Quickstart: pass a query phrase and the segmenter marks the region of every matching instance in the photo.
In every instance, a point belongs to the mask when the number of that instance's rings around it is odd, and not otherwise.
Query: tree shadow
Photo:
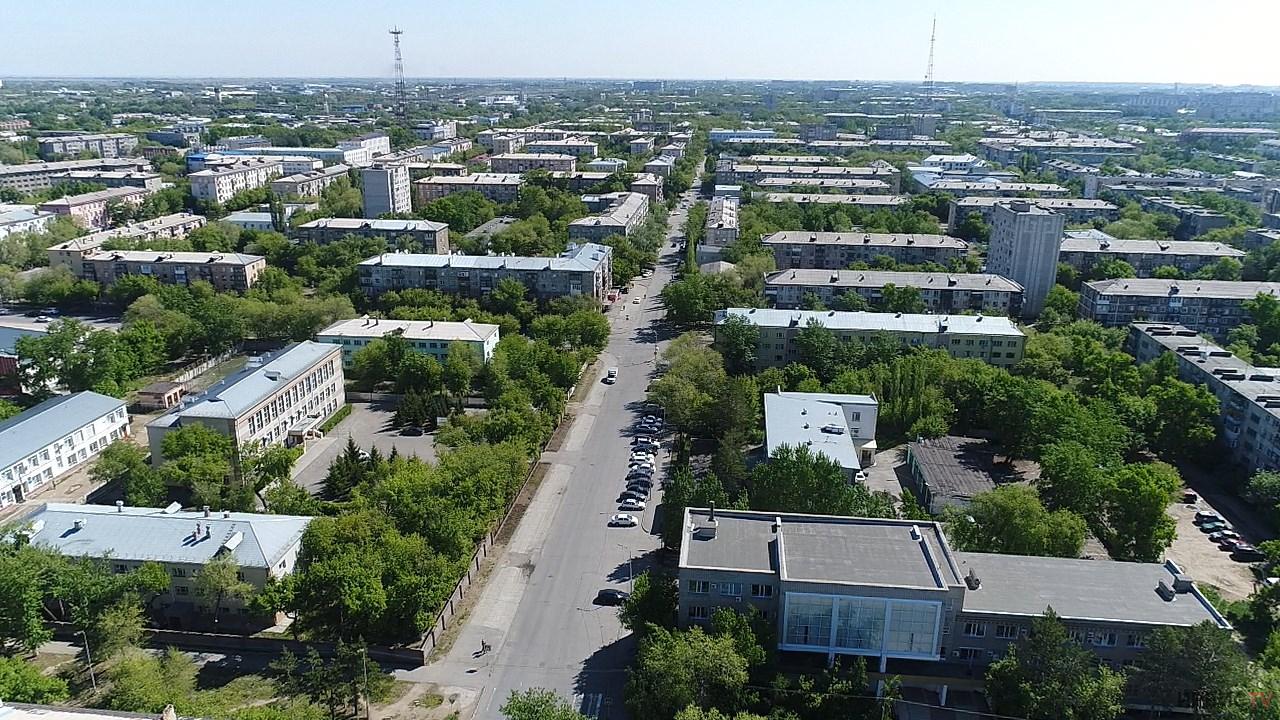
[[[596,717],[602,720],[617,720],[628,717],[622,700],[627,678],[627,669],[635,653],[636,643],[634,635],[627,635],[600,648],[585,660],[574,680],[574,691],[576,696],[581,698],[581,706],[576,709],[591,717]]]

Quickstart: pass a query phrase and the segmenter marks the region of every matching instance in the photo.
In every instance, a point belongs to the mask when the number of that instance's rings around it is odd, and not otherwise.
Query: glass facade
[[[786,593],[783,645],[862,655],[885,655],[936,658],[941,602],[899,600],[888,598],[825,595],[801,593]]]

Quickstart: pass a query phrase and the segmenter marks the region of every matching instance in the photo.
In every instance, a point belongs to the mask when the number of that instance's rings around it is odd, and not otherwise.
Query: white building
[[[722,247],[730,245],[736,242],[738,238],[738,199],[722,196],[713,198],[710,203],[706,220],[705,233],[705,244],[713,246]]]
[[[1064,233],[1065,217],[1026,201],[1016,201],[1006,205],[995,205],[987,262],[989,272],[1003,276],[1021,284],[1024,290],[1022,313],[1024,317],[1037,317],[1042,310],[1048,293],[1056,282],[1058,258]]]
[[[43,231],[47,226],[57,215],[51,212],[41,212],[33,205],[0,204],[0,238],[4,238],[11,234]]]
[[[284,171],[282,162],[274,158],[263,158],[247,160],[223,167],[202,170],[188,174],[191,186],[191,193],[194,198],[207,202],[224,203],[240,192],[265,186],[275,178],[281,177]]]
[[[411,205],[410,174],[408,166],[404,164],[385,164],[361,169],[363,192],[363,215],[367,218],[376,218],[388,213],[410,213],[412,209]]]
[[[934,168],[947,172],[964,172],[968,173],[986,166],[986,162],[972,154],[965,153],[956,155],[945,155],[937,154],[926,157],[920,164],[925,167]]]
[[[469,320],[460,322],[393,320],[366,317],[339,321],[316,333],[316,342],[336,344],[342,347],[344,365],[349,366],[355,353],[377,339],[395,335],[402,336],[415,351],[432,357],[442,363],[446,360],[451,344],[460,343],[470,348],[476,357],[486,362],[490,361],[499,339],[499,325],[476,323]]]
[[[347,165],[337,164],[320,169],[285,176],[271,182],[272,194],[283,197],[294,196],[302,198],[311,197],[319,197],[326,187],[347,177],[350,169]]]
[[[90,391],[54,397],[0,423],[0,508],[25,501],[33,490],[79,467],[97,455],[112,442],[129,434],[129,418],[123,401]]]
[[[596,158],[585,164],[583,169],[589,172],[606,172],[612,174],[626,170],[628,164],[627,161],[617,158]]]
[[[771,458],[781,446],[799,447],[806,446],[814,453],[823,455],[838,463],[850,480],[864,467],[872,465],[877,448],[875,438],[878,415],[878,402],[874,395],[860,395],[790,392],[772,392],[764,394],[764,407],[767,453]]]
[[[347,141],[339,142],[338,147],[344,150],[348,149],[361,148],[368,150],[371,156],[375,157],[391,153],[391,140],[386,133],[376,132],[357,137]]]
[[[596,242],[613,235],[627,236],[637,229],[648,216],[649,200],[648,196],[633,192],[619,192],[595,196],[584,196],[583,199],[589,208],[599,208],[598,214],[589,216],[571,221],[568,228],[570,240]]]

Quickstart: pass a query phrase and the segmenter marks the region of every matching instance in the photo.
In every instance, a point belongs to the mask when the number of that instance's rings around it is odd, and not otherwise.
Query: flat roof
[[[301,225],[298,229],[334,229],[352,232],[363,230],[371,230],[381,232],[438,232],[447,228],[448,224],[426,220],[380,219],[346,218],[321,218]]]
[[[1072,209],[1117,210],[1117,206],[1104,200],[1083,198],[1018,198],[996,197],[982,197],[968,196],[952,201],[960,207],[989,207],[997,205],[1005,205],[1016,202],[1026,202],[1047,210]]]
[[[359,265],[403,267],[478,269],[505,269],[527,271],[593,271],[610,256],[613,248],[593,243],[585,243],[575,247],[571,246],[565,253],[558,257],[486,256],[475,256],[450,254],[387,253],[364,260]]]
[[[1062,242],[1062,252],[1149,254],[1176,256],[1189,255],[1242,258],[1246,256],[1245,252],[1224,243],[1197,241],[1177,241],[1134,239],[1075,237],[1068,235]]]
[[[888,284],[918,288],[923,291],[936,290],[950,290],[996,292],[1023,292],[1023,287],[1018,283],[997,274],[853,270],[791,269],[769,273],[764,278],[765,285],[789,286],[872,287],[882,287]]]
[[[908,452],[923,474],[932,494],[945,498],[967,501],[976,495],[993,489],[1003,480],[1012,480],[1010,474],[996,465],[994,461],[994,451],[989,441],[983,439],[954,436],[944,436],[908,443]]]
[[[577,160],[575,156],[557,153],[504,153],[491,156],[491,160],[501,159],[520,160]],[[536,142],[529,144],[536,144]]]
[[[228,551],[240,566],[270,569],[276,567],[289,549],[299,542],[312,517],[234,512],[211,512],[207,518],[202,511],[168,512],[162,508],[109,506],[88,504],[48,503],[24,519],[24,525],[40,529],[31,535],[31,544],[50,548],[61,554],[74,557],[109,557],[115,561],[148,561],[198,564],[203,565],[220,553],[237,532],[242,540]],[[193,537],[197,522],[201,527],[201,535]]]
[[[847,176],[851,177],[882,176],[893,176],[899,173],[895,167],[853,166],[832,166],[776,165],[741,163],[730,163],[726,170],[733,173],[776,175],[784,177],[830,177]]]
[[[523,175],[516,173],[475,173],[461,176],[433,176],[419,179],[414,182],[418,185],[521,185],[523,181]]]
[[[57,206],[76,206],[90,203],[107,201],[149,194],[149,190],[139,187],[125,186],[127,187],[117,187],[54,199],[40,204],[38,208],[42,209]]]
[[[465,234],[465,238],[488,238],[499,232],[506,229],[518,221],[516,217],[500,216],[489,220]]]
[[[1268,415],[1280,418],[1280,369],[1255,366],[1203,337],[1198,333],[1182,325],[1163,323],[1133,323],[1134,328],[1160,345],[1167,351],[1184,358],[1187,366],[1230,389]]]
[[[117,409],[125,409],[122,400],[90,391],[83,391],[75,394],[52,397],[18,414],[0,422],[0,469],[8,468],[31,454],[68,435],[89,423]]]
[[[770,457],[784,445],[794,447],[808,446],[815,454],[821,454],[836,462],[843,469],[854,471],[861,469],[858,449],[848,431],[845,418],[839,405],[815,399],[767,392],[764,396],[764,409],[767,452]],[[823,429],[833,429],[839,428],[839,432],[831,432]]]
[[[35,172],[50,173],[85,168],[130,167],[150,166],[150,161],[140,158],[100,158],[102,159],[73,160],[46,162],[35,162],[7,165],[0,165],[0,175],[19,175]]]
[[[132,250],[100,250],[84,257],[85,261],[113,261],[164,264],[182,264],[233,265],[239,266],[248,265],[266,261],[263,256],[227,252],[222,253],[176,251]]]
[[[272,183],[292,183],[303,182],[347,173],[351,168],[343,164],[336,164],[318,169],[294,174],[274,179]]]
[[[820,188],[824,187],[843,188],[878,189],[889,189],[891,185],[881,180],[862,178],[837,178],[815,177],[775,178],[763,178],[753,183],[762,188],[783,187],[791,187]]]
[[[1174,280],[1154,278],[1128,278],[1095,281],[1084,283],[1098,295],[1108,295],[1162,297],[1174,295],[1184,298],[1214,298],[1248,300],[1260,294],[1273,295],[1280,294],[1280,283],[1250,281]]]
[[[366,318],[355,318],[336,322],[316,333],[317,338],[333,337],[376,338],[399,332],[407,340],[433,340],[482,342],[498,333],[499,325],[478,323],[468,320],[462,322],[401,320]]]
[[[944,235],[867,232],[818,232],[799,230],[787,230],[773,233],[761,239],[762,244],[791,244],[806,243],[823,244],[918,247],[929,248],[949,248],[968,251],[968,242],[955,237]]]
[[[896,206],[909,203],[909,199],[905,196],[891,195],[833,194],[775,193],[763,193],[763,201],[772,203],[787,202],[823,204],[839,204],[881,206]]]
[[[292,345],[275,354],[264,357],[261,366],[249,366],[209,388],[192,404],[178,407],[168,416],[163,416],[152,422],[164,425],[172,424],[173,418],[194,417],[235,419],[240,417],[293,380],[305,374],[331,354],[340,354],[340,347],[332,344],[304,341]]]
[[[930,185],[930,189],[937,190],[974,191],[1039,192],[1068,192],[1066,187],[1053,183],[992,182],[986,182],[951,180],[939,180]]]
[[[1009,336],[1023,337],[1023,333],[1012,320],[1006,317],[971,315],[943,315],[859,312],[817,311],[740,308],[730,308],[715,312],[715,324],[721,324],[729,317],[741,317],[761,328],[804,328],[813,319],[829,329],[848,331],[923,333],[940,333]]]

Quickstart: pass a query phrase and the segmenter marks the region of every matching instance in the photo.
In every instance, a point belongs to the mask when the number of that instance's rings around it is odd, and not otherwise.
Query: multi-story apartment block
[[[761,243],[771,250],[778,269],[809,268],[840,270],[855,262],[871,262],[880,256],[886,256],[902,264],[917,264],[932,262],[944,265],[969,253],[969,244],[958,238],[942,235],[921,235],[894,233],[848,232],[815,232],[798,230],[776,232],[763,238]]]
[[[451,139],[457,136],[457,121],[451,120],[436,120],[426,123],[417,125],[413,129],[414,134],[420,139],[432,141],[438,141]]]
[[[1102,173],[1100,167],[1078,163],[1063,159],[1049,160],[1042,164],[1042,168],[1048,171],[1064,182],[1074,180],[1081,182],[1083,190],[1083,198],[1096,198]]]
[[[568,227],[568,232],[570,240],[596,242],[615,235],[629,235],[643,224],[648,216],[649,198],[643,194],[631,192],[618,192],[595,196],[584,196],[583,201],[597,214],[571,221]]]
[[[453,155],[471,150],[474,145],[470,139],[466,138],[455,138],[438,142],[431,146],[433,155],[438,156],[444,156]]]
[[[584,170],[590,172],[603,172],[609,174],[625,171],[628,165],[627,161],[617,158],[596,158],[583,165]]]
[[[29,128],[31,124],[29,120],[18,118],[20,119],[8,119],[0,120],[0,131],[20,131]]]
[[[713,197],[710,202],[705,225],[705,234],[704,243],[711,246],[724,247],[735,243],[738,238],[738,212],[739,206],[737,198],[723,197]]]
[[[12,234],[43,231],[57,216],[53,213],[38,211],[35,205],[0,204],[0,239]]]
[[[562,139],[533,141],[526,144],[525,149],[528,153],[545,154],[560,154],[591,158],[598,155],[598,147],[597,143],[588,139],[574,136]]]
[[[849,482],[854,482],[858,471],[873,464],[876,450],[876,431],[879,407],[877,399],[872,395],[789,392],[765,392],[764,398],[765,443],[767,456],[772,457],[784,446],[795,448],[803,446],[838,463]]]
[[[8,188],[23,194],[28,194],[50,188],[55,184],[57,176],[73,170],[103,170],[133,172],[149,172],[152,164],[144,158],[103,158],[99,159],[31,163],[10,165],[0,165],[0,188]]]
[[[476,323],[469,320],[461,322],[392,320],[365,317],[338,321],[316,334],[316,342],[336,344],[342,346],[344,366],[350,366],[354,354],[374,340],[395,335],[403,338],[414,351],[430,356],[442,363],[446,360],[451,344],[461,344],[469,348],[475,357],[486,362],[491,360],[499,339],[499,325]]]
[[[920,164],[925,167],[933,168],[946,172],[961,172],[968,173],[979,172],[986,167],[986,163],[976,156],[969,153],[948,155],[937,154],[926,157]]]
[[[651,137],[632,138],[629,142],[629,153],[635,155],[643,155],[653,152],[654,146],[654,139]]]
[[[1126,326],[1133,322],[1176,323],[1221,339],[1233,328],[1250,321],[1250,313],[1244,309],[1243,304],[1259,295],[1280,295],[1280,283],[1239,281],[1189,280],[1170,280],[1151,278],[1113,279],[1084,283],[1080,289],[1079,314],[1082,319],[1094,320],[1108,327]]]
[[[1205,140],[1217,142],[1230,141],[1269,140],[1280,138],[1280,132],[1273,129],[1256,127],[1197,127],[1184,130],[1179,134],[1179,140],[1183,142],[1190,142]]]
[[[744,139],[755,140],[768,139],[776,137],[776,131],[770,128],[746,129],[718,129],[712,129],[709,133],[709,140],[712,142],[723,142],[733,139]]]
[[[647,161],[643,166],[643,171],[663,178],[669,178],[674,170],[677,160],[674,156],[661,155]]]
[[[492,140],[492,149],[495,154],[510,154],[518,152],[525,147],[526,139],[524,135],[518,134],[498,134]]]
[[[821,165],[811,166],[787,164],[773,165],[760,165],[735,162],[731,160],[720,160],[716,167],[716,178],[718,183],[727,184],[756,184],[765,179],[849,179],[880,180],[889,185],[892,192],[897,193],[900,187],[900,172],[894,166],[876,166],[854,167],[830,165]]]
[[[1105,260],[1117,260],[1125,262],[1134,268],[1137,277],[1150,277],[1158,267],[1175,267],[1187,276],[1224,258],[1242,261],[1247,253],[1228,245],[1215,242],[1118,239],[1097,231],[1066,231],[1057,262],[1069,265],[1085,275],[1097,264]]]
[[[931,190],[949,193],[955,196],[966,197],[1016,197],[1030,195],[1037,197],[1065,197],[1071,192],[1065,187],[1051,183],[993,182],[980,182],[944,179],[929,185]]]
[[[74,272],[78,272],[84,257],[97,251],[108,241],[117,239],[138,241],[157,239],[171,239],[184,237],[191,231],[206,224],[204,216],[187,213],[177,213],[90,234],[51,246],[46,250],[50,267],[66,267]]]
[[[319,160],[326,164],[343,164],[354,167],[365,167],[373,162],[373,153],[369,148],[362,146],[324,148],[306,147],[286,147],[262,146],[258,147],[245,148],[241,154],[276,157],[283,156],[293,156],[310,158]]]
[[[1280,469],[1280,375],[1272,368],[1258,368],[1202,337],[1199,332],[1179,324],[1133,323],[1128,334],[1128,349],[1140,363],[1149,362],[1168,352],[1175,357],[1180,378],[1189,383],[1205,386],[1219,400],[1218,429],[1229,458],[1250,474],[1255,471]]]
[[[164,185],[163,176],[158,173],[142,171],[94,170],[71,170],[54,175],[52,179],[54,184],[77,182],[95,183],[108,187],[139,187],[154,191],[160,190]]]
[[[251,444],[296,446],[321,436],[319,427],[345,403],[343,366],[340,346],[306,341],[293,344],[275,354],[252,360],[245,368],[213,386],[191,402],[182,405],[148,424],[147,429],[153,464],[163,462],[162,442],[169,432],[186,426],[201,425],[230,438],[238,450]]]
[[[229,168],[251,162],[267,163],[272,162],[279,162],[282,168],[281,175],[286,176],[319,170],[326,166],[323,161],[312,157],[284,155],[256,155],[245,152],[235,153],[188,153],[185,158],[189,174],[204,170],[216,170]]]
[[[192,196],[198,200],[209,202],[224,203],[240,192],[266,186],[274,179],[282,176],[285,172],[283,163],[278,158],[248,158],[228,165],[200,170],[189,174]]]
[[[683,142],[672,142],[659,149],[659,154],[663,156],[675,157],[677,160],[683,157],[687,148],[687,143]]]
[[[665,182],[662,177],[648,173],[637,173],[628,187],[631,192],[639,193],[648,197],[651,202],[656,203],[661,201],[663,197]]]
[[[763,165],[801,165],[810,166],[839,163],[843,160],[838,157],[819,155],[810,155],[788,154],[781,155],[769,154],[755,154],[747,156],[743,161],[748,164]]]
[[[287,197],[291,196],[303,198],[320,196],[324,189],[335,182],[348,177],[350,167],[340,164],[325,167],[319,170],[314,170],[282,177],[270,183],[273,194],[282,197]]]
[[[363,201],[363,215],[368,218],[375,218],[388,213],[412,213],[410,176],[409,167],[405,164],[383,164],[379,163],[361,170]]]
[[[1276,221],[1276,228],[1257,228],[1246,231],[1245,235],[1241,243],[1242,246],[1250,250],[1268,246],[1280,240],[1280,215],[1275,215]]]
[[[1151,212],[1171,214],[1178,218],[1179,223],[1172,233],[1176,240],[1189,240],[1214,229],[1228,226],[1233,222],[1225,215],[1199,205],[1164,196],[1140,197],[1139,203],[1143,210]]]
[[[523,173],[532,170],[542,169],[551,172],[575,172],[577,159],[574,155],[555,153],[504,153],[495,155],[490,158],[490,165],[493,173]]]
[[[798,205],[845,205],[870,209],[894,209],[910,204],[910,197],[898,195],[834,194],[814,193],[816,194],[796,193],[766,192],[753,195],[754,200],[770,203],[794,203]]]
[[[892,190],[890,185],[881,180],[854,178],[798,178],[764,178],[755,183],[762,191],[789,193],[837,193],[857,195],[891,194]]]
[[[389,154],[392,152],[390,138],[387,134],[380,132],[366,134],[346,141],[338,142],[338,148],[343,149],[363,148],[369,151],[371,158]]]
[[[1153,630],[1165,627],[1188,627],[1207,622],[1226,631],[1232,627],[1175,563],[1140,563],[952,551],[940,522],[689,508],[684,512],[678,569],[678,623],[683,626],[705,624],[718,608],[756,609],[777,628],[776,649],[834,662],[837,656],[865,657],[874,670],[904,678],[903,683],[935,691],[944,705],[950,685],[971,687],[959,678],[982,677],[984,668],[1029,634],[1034,621],[1051,608],[1065,625],[1071,638],[1096,654],[1100,662],[1119,668],[1139,656]]]
[[[358,267],[360,289],[367,295],[375,297],[388,291],[415,288],[435,289],[445,293],[473,297],[484,296],[491,292],[504,277],[521,281],[537,299],[585,295],[603,302],[612,282],[612,248],[591,243],[581,245],[573,245],[560,257],[476,256],[396,253],[379,255],[361,262]]]
[[[1007,206],[1016,202],[1025,202],[1063,216],[1068,224],[1079,224],[1091,222],[1095,218],[1114,220],[1119,218],[1119,208],[1114,204],[1098,199],[1074,198],[1009,198],[987,197],[963,197],[951,201],[948,222],[949,229],[954,232],[958,227],[971,214],[977,214],[988,226],[993,222],[996,206]]]
[[[979,142],[980,151],[985,159],[1005,165],[1016,165],[1024,155],[1029,155],[1039,163],[1057,159],[1064,159],[1087,164],[1102,164],[1108,161],[1121,161],[1135,159],[1139,149],[1131,143],[1101,138],[1090,138],[1078,137],[1051,139],[1008,138],[986,138]]]
[[[1058,255],[1061,246],[1065,224],[1065,217],[1027,202],[1019,200],[1007,205],[996,206],[988,248],[987,270],[1017,282],[1024,290],[1021,314],[1027,317],[1037,317],[1043,308],[1048,293],[1056,281]]]
[[[272,625],[284,617],[254,617],[247,598],[225,598],[216,611],[210,600],[196,596],[195,579],[209,561],[229,554],[237,565],[239,578],[258,590],[294,571],[304,532],[312,517],[215,511],[207,507],[197,511],[158,510],[150,507],[128,507],[119,502],[114,506],[86,504],[48,503],[25,519],[21,533],[31,544],[65,556],[101,560],[117,573],[131,572],[145,563],[159,563],[170,578],[170,586],[151,601],[151,607],[165,627],[181,628],[258,629]]]
[[[129,418],[122,400],[89,391],[50,398],[0,423],[0,508],[27,500],[33,491],[81,466],[98,454],[112,442],[129,435]]]
[[[320,244],[330,243],[349,235],[384,238],[393,248],[405,242],[429,253],[449,253],[450,247],[447,223],[424,220],[335,218],[321,218],[304,224],[294,229],[293,233],[296,238]]]
[[[802,360],[794,342],[796,334],[814,322],[833,332],[841,342],[865,342],[878,337],[889,337],[909,346],[944,350],[953,357],[979,359],[996,366],[1010,368],[1023,358],[1025,335],[1010,318],[978,315],[949,315],[730,308],[715,312],[714,323],[717,329],[731,317],[740,318],[760,329],[756,363],[759,368],[784,366]]]
[[[929,313],[956,313],[968,311],[985,311],[1017,316],[1021,311],[1023,288],[1017,283],[999,275],[987,274],[908,272],[856,270],[791,269],[778,271],[764,276],[764,291],[778,309],[800,309],[808,295],[812,295],[827,305],[848,291],[855,293],[874,306],[882,300],[885,286],[910,287],[918,289]]]
[[[38,138],[38,153],[41,158],[48,160],[56,157],[71,156],[83,152],[89,152],[105,158],[126,156],[138,146],[138,137],[125,133],[103,133],[45,137]]]
[[[523,177],[517,173],[476,173],[462,176],[444,176],[438,175],[417,180],[413,184],[418,204],[425,204],[457,192],[477,192],[496,203],[508,203],[516,201],[519,195],[519,190],[523,183]]]
[[[260,273],[266,269],[265,257],[235,253],[223,253],[129,250],[100,250],[82,255],[79,266],[71,268],[78,278],[109,286],[121,278],[133,275],[141,275],[153,278],[162,284],[188,285],[197,281],[207,281],[219,292],[245,292],[252,286]]]
[[[110,225],[109,207],[116,204],[140,205],[153,191],[144,188],[132,187],[117,187],[108,189],[64,197],[40,204],[37,208],[40,212],[48,212],[68,217],[82,227],[92,230],[104,228]]]

